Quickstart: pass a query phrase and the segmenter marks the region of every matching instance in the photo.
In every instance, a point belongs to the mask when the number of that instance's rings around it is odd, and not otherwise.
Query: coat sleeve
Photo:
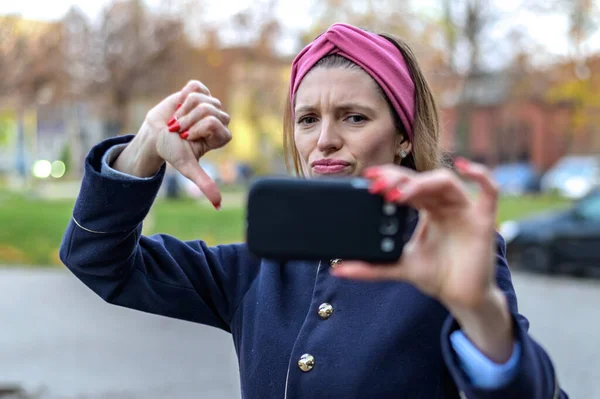
[[[442,353],[450,374],[459,390],[468,399],[498,399],[502,398],[525,399],[567,399],[568,395],[560,388],[553,364],[547,352],[528,334],[529,322],[523,315],[519,314],[517,300],[506,258],[506,247],[503,238],[497,234],[497,284],[507,297],[509,307],[515,328],[515,340],[520,347],[517,368],[512,378],[500,387],[492,389],[486,389],[475,386],[460,366],[460,362],[451,346],[450,337],[453,332],[459,330],[459,325],[453,317],[449,316],[442,329]]]
[[[103,155],[113,146],[129,142],[133,136],[121,136],[104,141],[92,148],[85,161],[84,175],[80,191],[75,203],[72,217],[64,234],[60,249],[60,259],[85,285],[109,303],[154,314],[205,324],[228,331],[231,318],[258,268],[260,260],[249,253],[243,243],[210,247],[202,241],[190,241],[184,242],[165,234],[142,236],[142,222],[147,215],[157,195],[165,173],[165,166],[153,177],[146,179],[126,179],[101,173]],[[189,223],[202,223],[200,219]]]

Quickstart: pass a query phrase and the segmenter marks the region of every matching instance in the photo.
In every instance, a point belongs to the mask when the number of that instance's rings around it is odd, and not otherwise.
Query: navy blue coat
[[[340,398],[458,398],[460,393],[468,398],[550,399],[567,396],[559,388],[553,366],[544,349],[528,335],[528,321],[517,311],[517,302],[505,256],[505,246],[499,235],[497,245],[497,282],[507,297],[516,328],[516,337],[522,349],[517,375],[504,388],[487,390],[474,387],[461,368],[448,340],[451,332],[459,328],[455,320],[441,304],[408,284],[395,282],[371,283],[342,280],[329,275],[330,261],[281,263],[256,257],[242,244],[209,247],[202,241],[183,242],[168,235],[142,236],[142,223],[158,192],[165,170],[148,180],[126,181],[107,177],[100,173],[102,156],[111,146],[131,140],[131,135],[107,140],[95,146],[86,159],[83,183],[59,252],[62,261],[78,278],[107,302],[142,311],[209,325],[231,333],[239,361],[242,393],[244,398],[300,398],[317,397]],[[315,361],[310,372],[299,368],[298,361],[304,353],[312,355]],[[331,303],[334,312],[323,319],[318,313],[322,303]]]

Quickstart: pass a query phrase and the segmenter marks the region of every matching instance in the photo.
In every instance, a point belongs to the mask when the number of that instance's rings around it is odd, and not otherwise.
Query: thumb
[[[166,122],[172,117],[177,108],[177,105],[181,103],[184,99],[182,92],[176,92],[163,99],[151,112],[153,114],[161,121]]]
[[[186,161],[177,168],[185,177],[195,183],[217,210],[219,210],[221,206],[222,197],[219,189],[217,185],[203,169],[194,158],[190,160]]]

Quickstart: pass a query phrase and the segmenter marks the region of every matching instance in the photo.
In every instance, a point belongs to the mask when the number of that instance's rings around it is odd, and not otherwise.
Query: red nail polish
[[[384,190],[387,186],[387,184],[384,180],[380,179],[381,180],[377,180],[370,185],[369,188],[369,192],[373,194],[377,194]]]
[[[219,204],[213,204],[214,207],[217,211],[221,209],[221,203],[217,203]]]
[[[398,188],[394,188],[388,192],[385,196],[385,200],[388,202],[396,202],[402,197],[402,193]]]
[[[186,131],[180,134],[180,137],[183,139],[187,139],[189,136],[189,132],[187,129]]]
[[[180,109],[182,105],[183,104],[178,104],[176,108],[176,111]]]
[[[376,178],[380,173],[380,169],[375,167],[371,167],[373,168],[366,169],[364,173],[364,176],[367,178]]]
[[[469,164],[470,164],[469,161],[464,158],[460,157],[458,158],[456,158],[454,162],[455,167],[460,169],[464,169],[468,168]]]
[[[177,118],[178,117],[174,116],[167,122],[167,126],[169,126],[173,124],[177,121]]]
[[[173,122],[175,123],[169,125],[168,128],[169,131],[172,132],[179,132],[181,129],[180,125],[178,121]]]

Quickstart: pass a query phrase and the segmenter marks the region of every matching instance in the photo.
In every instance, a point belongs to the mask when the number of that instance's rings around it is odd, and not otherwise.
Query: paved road
[[[21,383],[31,392],[43,390],[42,399],[118,399],[199,398],[240,398],[237,378],[237,361],[229,335],[214,328],[142,313],[106,304],[69,273],[61,271],[0,270],[0,383]]]
[[[240,398],[235,354],[229,336],[215,329],[141,313],[105,304],[68,273],[61,270],[34,270],[0,269],[0,385],[11,383],[20,384],[43,399],[154,398]],[[572,398],[600,398],[600,279],[551,278],[515,272],[514,279],[522,311],[532,322],[531,334],[549,351],[555,362],[561,382]]]

